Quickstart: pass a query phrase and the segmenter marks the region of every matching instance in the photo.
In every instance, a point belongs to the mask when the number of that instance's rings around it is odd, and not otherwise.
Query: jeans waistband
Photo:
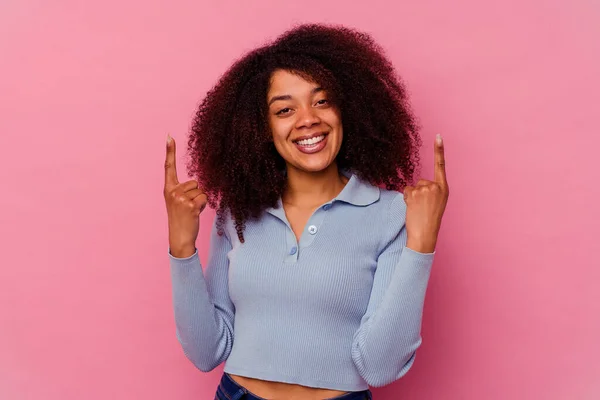
[[[230,377],[228,373],[223,373],[221,380],[216,392],[215,400],[237,400],[241,399],[246,400],[270,400],[258,396],[252,393],[245,388],[241,386]],[[365,390],[361,391],[348,393],[335,397],[329,398],[328,400],[372,400],[372,395],[370,390]]]

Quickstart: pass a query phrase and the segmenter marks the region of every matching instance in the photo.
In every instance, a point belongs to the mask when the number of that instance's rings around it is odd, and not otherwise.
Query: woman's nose
[[[298,110],[298,119],[297,123],[296,128],[306,127],[310,127],[321,122],[317,114],[317,110],[311,107],[303,107]]]

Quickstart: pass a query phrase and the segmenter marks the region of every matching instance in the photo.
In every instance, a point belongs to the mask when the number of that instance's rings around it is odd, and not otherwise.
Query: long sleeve
[[[186,356],[196,367],[205,372],[210,371],[228,358],[233,344],[234,336],[234,321],[235,309],[228,292],[228,270],[229,266],[228,253],[231,249],[231,244],[226,234],[219,236],[216,232],[216,217],[211,229],[209,258],[203,275],[197,249],[192,256],[185,258],[176,258],[169,252],[176,334]]]
[[[421,343],[421,327],[424,299],[435,252],[431,253],[421,253],[405,247],[407,239],[405,226],[406,208],[403,195],[399,194],[391,203],[386,222],[388,226],[377,262],[373,285],[367,309],[353,338],[352,347],[352,358],[358,371],[368,384],[375,387],[384,386],[402,377],[411,367],[414,361],[416,352]]]

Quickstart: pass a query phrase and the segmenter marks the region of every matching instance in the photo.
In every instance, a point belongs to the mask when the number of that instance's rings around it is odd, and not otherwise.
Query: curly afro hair
[[[209,206],[217,211],[217,232],[222,235],[226,211],[233,218],[239,239],[244,242],[243,234],[246,220],[260,217],[266,208],[275,207],[286,186],[285,162],[275,149],[268,121],[267,93],[273,72],[280,69],[295,73],[327,89],[333,96],[333,101],[340,110],[344,136],[336,161],[338,166],[377,186],[383,185],[390,190],[399,190],[412,182],[419,160],[418,150],[421,144],[416,120],[410,109],[405,88],[380,46],[367,34],[348,27],[314,24],[299,25],[284,33],[272,42],[250,52],[235,62],[209,91],[195,113],[188,142],[188,172],[198,180],[200,186],[207,194]]]

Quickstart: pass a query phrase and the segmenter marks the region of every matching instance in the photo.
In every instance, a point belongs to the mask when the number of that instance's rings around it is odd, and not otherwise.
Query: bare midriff
[[[238,384],[257,396],[270,400],[321,400],[328,399],[348,393],[344,391],[316,388],[299,385],[280,382],[267,381],[258,379],[229,374],[230,377]]]

